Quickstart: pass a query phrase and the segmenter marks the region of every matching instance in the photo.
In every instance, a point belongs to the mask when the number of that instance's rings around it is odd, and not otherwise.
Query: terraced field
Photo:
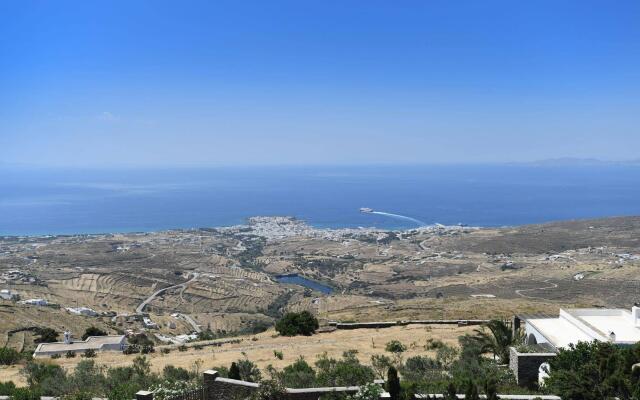
[[[412,318],[482,318],[486,316],[504,316],[524,310],[554,313],[562,306],[628,307],[640,299],[640,218],[630,217],[495,229],[445,227],[395,232],[368,230],[317,231],[291,219],[261,219],[249,226],[214,229],[182,230],[140,234],[118,234],[0,239],[0,289],[11,289],[24,299],[43,298],[63,308],[27,306],[6,301],[0,303],[0,340],[19,348],[20,339],[4,335],[13,326],[73,326],[75,331],[94,323],[115,331],[145,329],[138,318],[112,324],[110,316],[131,314],[148,298],[145,310],[160,326],[157,332],[167,335],[189,333],[193,327],[171,314],[178,313],[192,316],[200,326],[228,332],[239,331],[270,322],[287,310],[311,310],[324,319],[366,320]],[[276,283],[274,275],[294,273],[322,282],[335,289],[330,296],[300,286]],[[63,307],[85,306],[105,315],[101,318],[71,316]],[[151,297],[157,290],[174,287]]]

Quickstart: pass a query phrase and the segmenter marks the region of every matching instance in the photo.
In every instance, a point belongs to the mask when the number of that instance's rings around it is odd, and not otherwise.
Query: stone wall
[[[219,377],[218,371],[209,370],[204,372],[204,383],[207,399],[204,400],[235,399],[243,399],[249,397],[251,393],[259,388],[259,384],[238,380]],[[317,400],[321,395],[336,392],[354,394],[359,390],[359,386],[352,386],[348,387],[325,387],[317,388],[297,389],[287,388],[285,400]],[[381,385],[382,381],[375,381]]]
[[[519,353],[514,347],[510,347],[510,361],[509,366],[516,378],[517,383],[521,386],[530,387],[535,387],[538,383],[538,379],[539,367],[557,355],[554,353]]]

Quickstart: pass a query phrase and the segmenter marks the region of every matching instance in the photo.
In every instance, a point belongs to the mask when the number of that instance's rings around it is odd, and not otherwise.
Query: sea
[[[545,166],[512,164],[508,165],[467,165],[268,167],[137,169],[51,169],[15,167],[0,167],[0,235],[7,236],[133,232],[236,225],[245,223],[250,216],[293,216],[319,228],[374,227],[386,229],[406,229],[433,224],[481,226],[488,227],[541,223],[550,221],[617,216],[640,215],[640,167],[632,165]],[[361,213],[363,207],[373,209],[374,213]]]

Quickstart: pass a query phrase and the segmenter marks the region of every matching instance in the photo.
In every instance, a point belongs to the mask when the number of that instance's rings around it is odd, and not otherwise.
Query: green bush
[[[88,349],[84,351],[83,357],[88,358],[95,358],[97,355],[96,351],[92,349]]]
[[[15,388],[10,395],[10,400],[40,400],[41,394],[39,390],[30,388]]]
[[[183,368],[177,367],[172,366],[174,365],[167,365],[163,370],[163,376],[165,380],[172,381],[187,381],[193,378],[190,372]]]
[[[19,361],[21,357],[19,353],[14,349],[6,347],[2,347],[4,348],[0,348],[0,365],[11,365],[15,364]]]
[[[14,383],[11,381],[7,381],[9,382],[0,382],[0,396],[8,396],[12,394],[16,387]]]
[[[560,396],[564,400],[589,400],[613,398],[617,397],[622,399],[635,398],[640,398],[640,370],[632,371],[632,366],[640,361],[640,343],[630,347],[621,348],[611,343],[594,341],[590,343],[581,342],[568,348],[561,349],[555,357],[549,361],[550,367],[550,372],[545,384],[549,391]]]
[[[65,357],[68,358],[74,358],[76,355],[76,353],[72,351],[68,351],[65,353]]]
[[[45,327],[46,328],[39,328],[34,329],[34,333],[39,336],[39,337],[34,340],[34,343],[51,343],[57,341],[58,333],[54,329]]]
[[[294,388],[307,388],[315,386],[316,374],[313,368],[305,361],[303,357],[300,357],[292,364],[285,367],[280,375],[283,383],[285,387]]]
[[[82,336],[82,340],[86,340],[88,337],[93,336],[106,336],[107,332],[94,326],[91,326],[85,330],[85,332]]]
[[[319,357],[315,364],[317,369],[317,383],[321,386],[346,386],[363,385],[372,382],[375,378],[375,372],[371,367],[361,364],[357,357],[355,351],[345,351],[341,359],[338,360],[328,357],[326,353]]]
[[[393,340],[391,341],[390,341],[386,344],[385,349],[387,352],[396,353],[401,353],[406,351],[407,347],[399,341],[397,340]]]
[[[313,334],[319,328],[319,324],[317,318],[307,311],[303,311],[299,313],[286,313],[276,324],[276,331],[283,336],[290,336],[303,335],[308,336]]]
[[[155,351],[155,349],[153,345],[151,344],[146,344],[142,346],[141,351],[140,349],[141,354],[145,354],[154,353]]]
[[[123,351],[124,354],[135,354],[140,353],[140,349],[139,345],[135,344],[129,344]]]

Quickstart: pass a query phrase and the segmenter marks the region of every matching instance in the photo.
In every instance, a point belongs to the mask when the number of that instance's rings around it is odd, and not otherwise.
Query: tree
[[[387,356],[382,354],[375,354],[371,356],[371,363],[372,367],[376,373],[376,374],[380,379],[384,379],[389,369],[393,364],[391,359]]]
[[[447,389],[444,395],[444,399],[447,400],[458,400],[456,388],[453,382],[450,382],[447,387]]]
[[[259,369],[256,364],[251,361],[246,359],[241,360],[237,361],[237,366],[239,373],[240,379],[245,381],[252,382],[259,382],[261,379],[261,373]]]
[[[241,380],[239,379],[241,379],[240,372],[240,371],[236,363],[237,362],[232,362],[231,366],[230,366],[228,375],[229,379]]]
[[[388,370],[387,377],[387,383],[386,381],[387,391],[389,392],[391,400],[400,400],[400,395],[401,389],[400,382],[397,371],[395,367],[391,366]]]
[[[316,376],[315,370],[306,362],[301,355],[294,363],[285,367],[281,374],[281,379],[285,387],[294,388],[306,388],[311,387],[315,384]]]
[[[640,344],[626,348],[621,348],[611,343],[594,341],[590,343],[582,342],[560,350],[556,356],[549,361],[550,369],[549,376],[544,382],[549,391],[559,395],[564,400],[575,400],[579,399],[590,400],[612,398],[617,397],[623,399],[631,398],[633,394],[640,394],[640,372],[633,372],[631,366],[640,361]]]
[[[58,333],[54,329],[46,327],[42,328],[39,327],[34,330],[34,333],[39,336],[39,337],[34,340],[34,343],[51,343],[57,341]]]
[[[372,382],[375,378],[375,373],[371,367],[361,364],[356,356],[356,351],[347,351],[343,353],[342,358],[338,360],[328,357],[326,353],[320,356],[315,364],[317,369],[317,383],[322,386],[348,386],[363,385]]]
[[[478,389],[474,382],[473,381],[469,379],[466,383],[465,394],[465,400],[480,400]]]
[[[318,319],[306,310],[299,313],[286,313],[276,324],[276,331],[283,336],[293,336],[300,335],[311,336],[319,327]]]
[[[495,379],[494,378],[490,378],[486,380],[485,388],[486,400],[498,400],[497,391],[497,383]]]
[[[509,357],[509,347],[515,344],[514,336],[512,330],[504,321],[496,320],[491,320],[481,329],[476,329],[473,338],[480,346],[482,353],[493,353],[494,359],[503,364],[508,363]]]
[[[93,336],[106,336],[107,334],[108,333],[94,326],[90,326],[92,327],[87,328],[82,336],[82,340],[86,340],[88,337]]]

